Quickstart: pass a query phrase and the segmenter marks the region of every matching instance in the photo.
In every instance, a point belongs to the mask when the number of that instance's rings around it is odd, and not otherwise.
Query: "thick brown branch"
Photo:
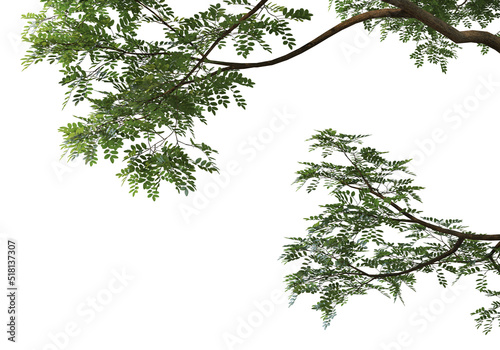
[[[219,43],[237,27],[244,21],[257,12],[268,0],[262,0],[249,12],[219,37],[198,61],[191,71],[177,84],[156,98],[169,94],[180,87],[186,84],[192,83],[192,80],[188,80],[197,69],[204,63],[224,66],[226,67],[216,72],[210,73],[209,76],[217,75],[222,71],[237,70],[270,66],[286,61],[299,55],[305,52],[326,40],[337,33],[358,23],[373,19],[382,18],[414,18],[439,32],[456,43],[467,43],[471,42],[484,44],[500,52],[500,38],[488,32],[471,30],[463,31],[459,31],[447,23],[409,1],[405,0],[385,0],[383,1],[399,8],[397,9],[383,9],[370,11],[362,14],[357,15],[337,25],[298,49],[275,59],[261,62],[249,63],[227,62],[207,59],[208,56]]]
[[[434,29],[457,44],[466,43],[480,43],[492,48],[498,52],[500,52],[500,38],[493,34],[485,31],[470,30],[464,31],[460,31],[453,27],[447,23],[421,8],[414,3],[408,0],[382,0],[386,3],[390,4],[403,10],[411,16],[431,28]]]
[[[205,60],[204,63],[227,66],[224,70],[244,69],[271,66],[286,61],[303,53],[316,46],[339,32],[356,24],[364,22],[368,20],[380,18],[395,18],[410,17],[403,10],[397,9],[383,9],[379,10],[375,10],[357,15],[337,25],[332,28],[303,46],[285,55],[272,60],[253,63],[244,63],[226,62],[214,60]]]

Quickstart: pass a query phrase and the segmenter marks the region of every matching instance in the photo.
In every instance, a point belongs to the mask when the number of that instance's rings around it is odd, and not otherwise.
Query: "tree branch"
[[[411,16],[433,29],[434,29],[449,39],[458,44],[465,43],[478,43],[483,44],[495,50],[500,53],[500,38],[493,34],[485,31],[472,30],[460,31],[450,25],[432,14],[424,10],[409,0],[381,0],[384,2],[403,10]]]
[[[451,255],[457,251],[463,242],[464,242],[465,238],[459,238],[452,248],[444,253],[440,255],[425,262],[418,264],[411,268],[404,271],[396,272],[392,273],[378,274],[370,274],[362,271],[352,266],[354,268],[358,271],[362,272],[365,276],[373,278],[377,278],[393,277],[410,273],[432,264],[445,258]]]
[[[285,55],[272,60],[253,63],[244,63],[228,62],[213,60],[204,60],[205,63],[226,66],[228,66],[222,70],[236,70],[261,67],[270,66],[286,61],[303,53],[316,46],[339,32],[356,24],[364,22],[368,20],[379,18],[401,18],[410,17],[405,11],[398,9],[382,9],[380,10],[375,10],[357,15],[337,25],[332,28],[303,46]]]
[[[211,73],[210,76],[217,75],[222,71],[237,70],[270,66],[286,61],[303,53],[316,46],[339,32],[356,24],[369,20],[379,18],[414,18],[434,29],[456,43],[465,43],[472,42],[484,44],[500,52],[500,38],[488,32],[471,30],[465,31],[460,31],[409,1],[403,0],[383,0],[386,2],[400,8],[398,9],[385,9],[375,10],[354,16],[346,21],[340,23],[303,46],[283,56],[271,60],[251,63],[227,62],[223,61],[207,59],[208,54],[203,55],[199,60],[197,66],[203,63],[226,66],[219,71]],[[167,94],[181,86],[193,82],[186,79],[193,73],[189,73],[180,83],[163,94]],[[210,53],[219,41],[209,49]]]
[[[500,38],[489,32],[473,30],[460,31],[428,12],[422,9],[409,0],[383,0],[387,3],[400,8],[398,9],[384,9],[371,11],[357,15],[337,25],[321,35],[300,48],[288,54],[272,60],[254,63],[240,63],[211,60],[205,60],[206,63],[227,66],[224,70],[256,68],[274,65],[285,61],[297,56],[319,44],[339,32],[355,24],[377,18],[414,18],[434,29],[457,44],[464,43],[477,43],[483,44],[495,50],[500,53]]]

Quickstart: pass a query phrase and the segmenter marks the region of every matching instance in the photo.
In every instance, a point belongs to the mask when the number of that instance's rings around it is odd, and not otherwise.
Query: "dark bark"
[[[407,0],[383,0],[384,2],[403,10],[411,16],[433,29],[434,29],[457,44],[466,43],[478,43],[483,44],[495,50],[500,53],[500,37],[497,36],[485,31],[472,30],[460,31],[428,12],[422,9],[412,2]]]

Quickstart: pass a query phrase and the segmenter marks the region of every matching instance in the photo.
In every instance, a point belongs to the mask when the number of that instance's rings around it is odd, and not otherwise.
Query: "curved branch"
[[[236,70],[261,67],[270,66],[286,61],[303,53],[316,46],[339,32],[356,24],[364,22],[368,20],[380,18],[406,18],[411,17],[404,10],[398,9],[383,9],[379,10],[375,10],[360,14],[340,23],[303,46],[285,55],[272,60],[253,63],[244,63],[228,62],[213,60],[204,60],[205,63],[226,66],[228,66],[222,70]],[[200,61],[204,59],[201,57]]]
[[[419,7],[414,3],[408,0],[381,0],[384,2],[399,8],[407,13],[412,17],[418,20],[433,29],[434,29],[449,39],[458,44],[465,43],[474,43],[483,44],[495,50],[500,53],[500,37],[485,31],[472,30],[460,31],[428,12]]]
[[[256,68],[274,65],[290,59],[297,56],[319,44],[339,32],[355,24],[372,19],[381,18],[414,18],[442,34],[449,39],[458,44],[465,43],[474,43],[483,44],[495,50],[500,53],[500,37],[485,31],[472,30],[460,31],[428,12],[422,9],[412,2],[407,0],[383,0],[387,3],[399,8],[397,9],[384,9],[371,11],[357,15],[337,25],[321,35],[300,48],[288,54],[272,60],[254,63],[243,63],[227,62],[212,60],[205,60],[206,63],[227,66],[224,70]]]
[[[440,255],[425,262],[418,264],[411,268],[404,271],[396,272],[392,273],[378,274],[370,274],[362,271],[362,270],[355,268],[356,270],[361,272],[364,275],[373,279],[377,278],[393,277],[410,273],[432,264],[445,258],[451,255],[457,251],[463,242],[464,242],[465,238],[459,238],[452,248],[444,253]]]
[[[354,25],[368,20],[380,18],[414,18],[434,29],[456,43],[465,43],[472,42],[484,44],[500,52],[500,38],[488,32],[471,30],[464,31],[460,31],[409,1],[405,0],[383,0],[387,3],[399,7],[398,9],[384,9],[369,11],[355,16],[345,21],[340,23],[303,46],[283,56],[267,61],[248,63],[229,62],[207,59],[205,54],[202,58],[196,58],[199,60],[198,64],[205,63],[224,66],[226,67],[216,72],[211,73],[210,76],[218,74],[222,71],[237,70],[270,66],[286,61],[303,53],[316,46],[341,31]],[[183,85],[193,82],[185,79],[172,89],[173,90]],[[165,94],[172,92],[169,90]]]

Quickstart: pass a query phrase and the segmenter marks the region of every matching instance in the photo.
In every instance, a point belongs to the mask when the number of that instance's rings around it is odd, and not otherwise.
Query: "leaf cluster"
[[[216,41],[220,50],[231,42],[237,54],[247,58],[258,46],[271,53],[271,47],[266,41],[269,36],[280,36],[284,45],[292,49],[296,43],[289,27],[290,22],[309,20],[312,16],[307,10],[287,8],[273,4],[266,5],[260,12],[240,23],[240,18],[251,9],[249,2],[244,0],[225,1],[221,4],[209,5],[207,9],[185,18],[177,17],[172,9],[165,1],[139,0],[93,0],[81,1],[43,0],[44,8],[40,13],[29,13],[23,16],[28,22],[22,38],[32,46],[23,60],[24,67],[44,61],[59,65],[62,78],[60,82],[67,90],[64,106],[70,102],[76,104],[87,102],[93,110],[88,116],[77,116],[78,121],[59,128],[63,136],[62,150],[72,159],[82,156],[87,164],[93,165],[102,157],[112,162],[121,160],[124,166],[117,175],[130,186],[130,192],[135,195],[142,187],[154,201],[158,196],[158,189],[163,180],[172,183],[178,191],[187,194],[196,188],[194,175],[196,171],[218,172],[214,157],[216,151],[204,143],[196,140],[194,129],[196,123],[207,123],[206,114],[216,114],[222,106],[227,108],[231,102],[244,109],[247,105],[240,89],[253,87],[254,83],[239,72],[226,70],[210,63],[206,55]],[[149,35],[155,31],[159,40],[144,38],[144,32]],[[236,30],[230,30],[238,23]]]

